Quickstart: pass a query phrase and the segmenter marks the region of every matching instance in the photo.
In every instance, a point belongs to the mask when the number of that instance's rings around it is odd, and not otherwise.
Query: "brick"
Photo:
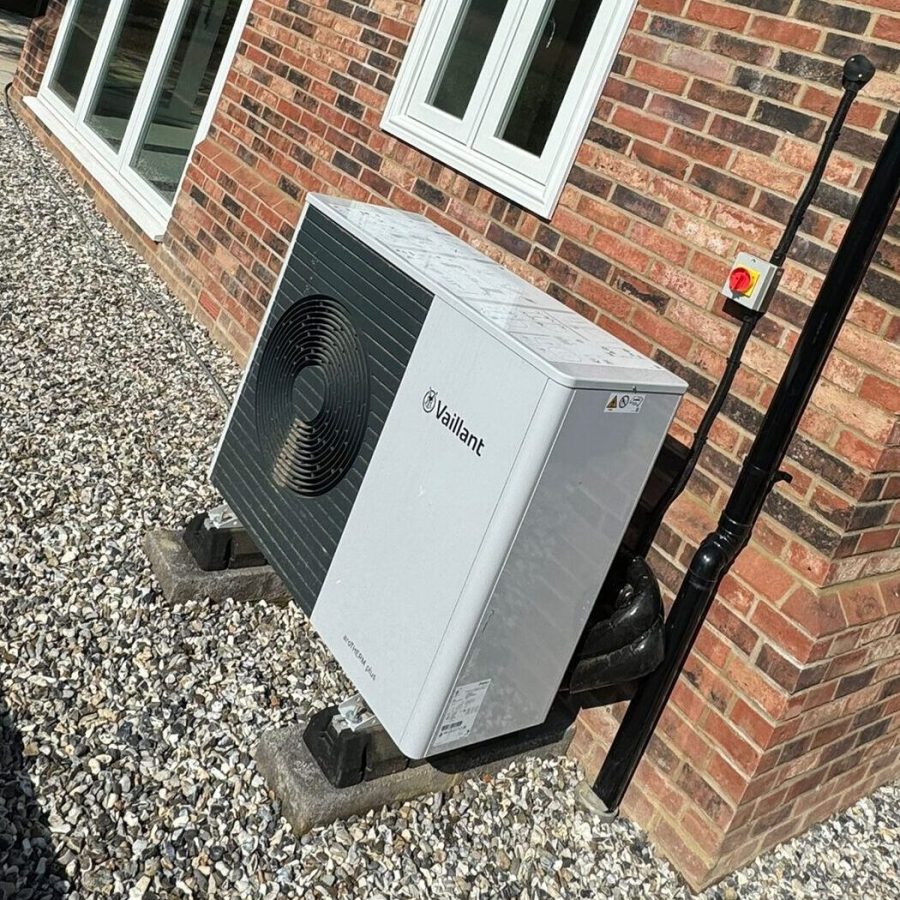
[[[672,128],[667,139],[667,145],[678,152],[683,153],[692,159],[701,161],[715,167],[724,167],[733,153],[732,149],[705,136],[696,134],[679,128]],[[684,172],[671,171],[668,173],[683,178]]]
[[[768,604],[759,601],[751,617],[751,621],[761,632],[769,637],[779,647],[787,651],[796,660],[802,663],[807,661],[815,643],[814,639],[805,634],[779,612]]]
[[[667,174],[680,179],[684,177],[689,165],[689,161],[683,157],[666,151],[655,145],[635,140],[632,149],[633,156],[643,163]]]
[[[643,60],[636,60],[630,74],[631,79],[652,87],[657,88],[671,94],[679,95],[683,93],[688,81],[686,76],[671,69]]]
[[[754,629],[742,620],[722,603],[715,602],[708,615],[708,621],[746,655],[750,656],[758,641],[758,636]]]
[[[829,524],[810,514],[807,510],[780,491],[776,490],[767,499],[764,509],[780,523],[822,553],[832,554],[841,540],[841,533]]]
[[[707,861],[685,843],[683,836],[683,832],[677,831],[665,820],[661,820],[655,827],[654,835],[658,841],[665,849],[666,855],[672,860],[677,862],[678,869],[690,883],[697,884],[702,883],[705,879],[709,870],[709,865]],[[713,847],[707,852],[712,852]]]
[[[863,281],[863,289],[877,299],[891,306],[900,308],[900,277],[880,272],[876,269],[870,269]]]
[[[710,43],[710,48],[731,59],[758,66],[768,66],[773,62],[777,52],[773,47],[730,34],[719,32],[714,35]]]
[[[726,760],[722,754],[715,752],[709,762],[707,767],[710,777],[721,790],[722,794],[733,803],[739,803],[744,794],[747,786],[747,777],[736,768],[730,761]]]
[[[737,655],[732,655],[726,665],[724,673],[733,686],[758,705],[772,718],[778,718],[782,713],[786,704],[786,698],[783,691],[771,683],[752,665],[743,661]]]
[[[790,21],[766,16],[756,16],[753,21],[749,32],[753,35],[782,45],[796,47],[800,49],[811,50],[815,48],[819,42],[821,35],[820,29],[810,27]]]
[[[726,30],[741,31],[747,23],[750,17],[748,13],[741,9],[737,9],[704,0],[692,0],[685,11],[685,16],[691,20],[716,26]]]
[[[674,44],[698,47],[706,40],[707,34],[706,30],[684,21],[673,19],[663,16],[652,16],[646,30],[650,34],[664,39]]]
[[[854,8],[842,3],[828,2],[821,0],[800,0],[794,14],[802,20],[829,28],[855,33],[864,33],[872,15],[864,9]]]
[[[874,667],[863,671],[844,676],[838,683],[836,697],[840,698],[859,691],[868,686],[872,680],[876,671]]]
[[[771,223],[758,215],[743,209],[724,203],[715,203],[710,217],[712,222],[722,228],[732,232],[739,238],[760,246],[774,246],[780,230]]]
[[[683,265],[687,258],[689,251],[688,247],[681,241],[641,221],[634,221],[631,226],[629,234],[630,239],[640,246],[678,265]]]
[[[758,592],[772,600],[776,600],[785,595],[794,585],[794,579],[779,565],[770,558],[762,554],[751,545],[742,552],[736,561],[732,570]]]
[[[763,100],[757,105],[753,120],[783,132],[787,132],[812,141],[819,141],[825,129],[824,121],[793,109]]]
[[[717,746],[736,764],[739,769],[747,774],[753,774],[762,753],[745,740],[732,726],[716,713],[710,711],[707,715],[704,726],[706,731],[715,741]]]
[[[730,715],[730,721],[735,725],[761,749],[768,747],[770,741],[775,730],[773,724],[741,698],[737,699]]]
[[[758,184],[789,195],[798,194],[805,181],[804,176],[758,155],[746,152],[737,152],[731,167],[731,172]]]
[[[578,277],[578,272],[557,258],[545,252],[540,248],[534,247],[528,259],[531,264],[540,271],[545,273],[557,283],[564,286],[572,286]]]
[[[776,69],[794,78],[818,84],[824,83],[837,85],[841,83],[841,65],[817,57],[790,51],[781,51],[775,65]]]
[[[898,535],[900,535],[900,529],[893,527],[863,534],[860,538],[858,545],[857,552],[861,554],[868,553],[890,549],[896,542]]]
[[[664,205],[639,194],[619,184],[614,190],[611,199],[614,204],[656,225],[661,225],[666,219],[668,215],[668,210]]]
[[[641,136],[658,143],[662,142],[668,130],[668,124],[629,108],[620,106],[616,108],[612,118],[612,123],[624,131]]]
[[[793,3],[793,0],[729,0],[734,4],[750,8],[755,11],[760,11],[778,14],[779,15],[786,15]]]
[[[744,116],[749,110],[752,104],[752,99],[737,91],[730,90],[724,86],[703,80],[695,77],[688,92],[688,97],[695,102],[712,109],[723,111],[739,116]]]
[[[846,588],[840,592],[840,604],[848,624],[855,625],[871,622],[885,615],[885,609],[880,596],[876,589],[864,587]]]
[[[900,48],[860,41],[857,37],[836,33],[830,33],[826,35],[823,52],[839,59],[844,59],[853,54],[862,52],[880,69],[888,71],[896,71],[900,64]]]
[[[527,259],[531,245],[526,241],[518,237],[513,233],[504,229],[492,222],[488,228],[486,235],[488,239],[509,252],[522,259]]]
[[[612,268],[611,263],[571,241],[565,240],[559,250],[559,255],[583,271],[602,280],[606,279]]]
[[[714,136],[741,149],[749,150],[766,155],[772,154],[778,142],[777,136],[756,127],[745,122],[721,116],[715,116],[710,125],[709,133]]]
[[[835,449],[848,460],[864,470],[872,471],[876,469],[879,464],[882,452],[878,446],[847,431],[842,431],[835,445]]]
[[[714,669],[708,665],[695,653],[686,661],[683,672],[683,677],[690,684],[715,708],[722,712],[728,707],[730,692],[729,686],[722,680]]]
[[[698,131],[703,130],[710,114],[708,109],[674,98],[657,94],[652,97],[647,109],[652,113],[670,122]]]
[[[667,62],[674,67],[700,76],[715,82],[721,82],[725,80],[731,64],[721,57],[684,46],[674,46],[668,51]]]
[[[631,141],[631,136],[595,120],[590,123],[586,135],[586,140],[593,142],[617,152],[622,152],[627,148]]]
[[[684,0],[646,0],[641,4],[645,9],[670,14],[680,14],[684,5]]]
[[[861,503],[854,507],[847,527],[851,530],[870,528],[881,525],[887,522],[892,508],[890,503],[870,503]]]
[[[649,95],[649,91],[639,86],[618,78],[611,77],[607,82],[604,88],[604,96],[638,108],[643,108]]]
[[[878,157],[883,146],[883,140],[854,128],[845,127],[836,145],[836,150],[842,153],[849,154],[867,162],[874,162]]]
[[[794,691],[800,676],[800,668],[768,644],[764,644],[761,648],[756,661],[758,668],[787,691]]]
[[[692,169],[689,179],[691,183],[717,197],[726,199],[742,205],[748,205],[756,190],[755,186],[751,183],[733,178],[715,170],[702,165],[696,164]]]
[[[896,44],[900,44],[900,18],[894,18],[882,15],[878,17],[872,31],[873,36],[878,39],[889,41]]]
[[[865,486],[865,478],[857,469],[827,450],[799,435],[792,443],[789,452],[791,458],[808,470],[813,471],[831,484],[852,496],[859,496]]]
[[[788,103],[792,102],[800,90],[800,85],[773,75],[764,73],[758,70],[739,66],[735,70],[733,77],[733,84],[738,87],[757,95],[766,97]]]

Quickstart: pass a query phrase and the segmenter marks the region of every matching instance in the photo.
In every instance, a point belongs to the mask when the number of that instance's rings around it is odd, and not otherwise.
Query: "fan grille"
[[[302,496],[320,496],[338,484],[353,465],[366,431],[369,405],[369,375],[365,352],[353,324],[341,304],[328,296],[314,295],[292,304],[275,325],[265,344],[258,369],[255,403],[257,436],[270,464],[275,483]]]

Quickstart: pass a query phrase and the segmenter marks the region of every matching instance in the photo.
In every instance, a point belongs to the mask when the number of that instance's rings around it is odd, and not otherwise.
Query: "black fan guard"
[[[256,429],[260,444],[267,456],[275,483],[302,496],[321,496],[339,483],[354,463],[367,429],[370,390],[367,356],[352,322],[340,302],[323,295],[312,295],[293,304],[280,318],[266,339],[257,370],[255,398]]]

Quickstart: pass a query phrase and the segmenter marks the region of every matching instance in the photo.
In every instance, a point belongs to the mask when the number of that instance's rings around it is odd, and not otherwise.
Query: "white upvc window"
[[[253,0],[70,0],[65,9],[38,96],[25,100],[32,110],[135,222],[155,241],[163,237],[192,149],[205,134]]]
[[[549,217],[556,205],[636,4],[636,0],[426,0],[381,124],[385,130],[539,215]]]

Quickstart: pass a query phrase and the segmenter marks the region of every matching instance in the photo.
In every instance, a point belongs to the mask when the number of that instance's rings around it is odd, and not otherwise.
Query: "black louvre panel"
[[[311,612],[431,303],[433,295],[315,208],[309,207],[248,371],[246,382],[221,447],[211,478],[307,614]]]

